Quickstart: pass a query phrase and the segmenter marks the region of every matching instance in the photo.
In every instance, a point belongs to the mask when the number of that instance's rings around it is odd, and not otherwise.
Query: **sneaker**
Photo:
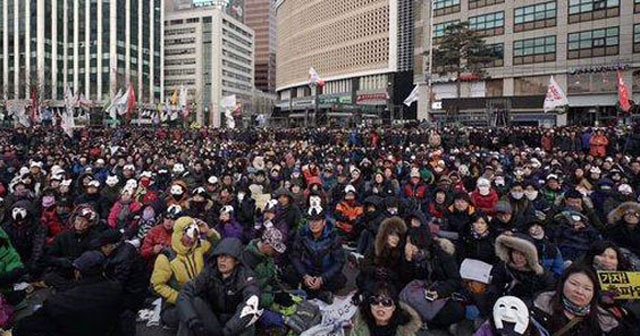
[[[322,291],[324,292],[320,292],[317,296],[317,300],[318,299],[329,305],[333,304],[333,293],[332,293],[328,291]]]

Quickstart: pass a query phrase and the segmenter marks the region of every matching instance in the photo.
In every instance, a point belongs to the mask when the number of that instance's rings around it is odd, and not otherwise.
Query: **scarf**
[[[564,309],[573,315],[579,317],[583,317],[589,314],[590,312],[590,306],[583,307],[579,307],[572,302],[563,295],[562,298],[562,302]]]

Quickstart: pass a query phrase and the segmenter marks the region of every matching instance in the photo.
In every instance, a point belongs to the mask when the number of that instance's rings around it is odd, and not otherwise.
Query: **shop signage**
[[[359,105],[383,105],[387,104],[388,96],[389,95],[385,92],[382,92],[378,93],[370,93],[358,94],[357,97],[356,104]]]

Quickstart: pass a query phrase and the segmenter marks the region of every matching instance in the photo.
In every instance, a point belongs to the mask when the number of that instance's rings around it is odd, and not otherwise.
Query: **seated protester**
[[[384,218],[383,212],[384,204],[384,199],[378,196],[373,195],[365,198],[363,206],[363,214],[355,225],[361,230],[358,241],[357,253],[364,255],[373,245],[373,242],[380,225]]]
[[[508,195],[503,196],[503,200],[508,201],[512,209],[512,218],[511,223],[513,227],[518,228],[535,219],[535,209],[533,205],[524,195],[524,186],[522,182],[517,182],[517,181],[512,184]]]
[[[20,259],[26,267],[29,273],[33,276],[37,277],[43,270],[44,254],[46,235],[46,229],[38,220],[32,208],[31,203],[25,200],[20,200],[13,204],[7,217],[5,217],[5,221],[2,226],[13,245],[13,246],[20,256]]]
[[[107,279],[103,274],[102,268],[105,258],[102,253],[95,251],[89,251],[84,253],[72,263],[76,281],[71,289],[63,292],[57,292],[48,298],[39,309],[31,315],[19,321],[13,329],[13,336],[106,336],[112,334],[120,316],[123,299],[123,295],[120,284],[115,281]]]
[[[401,197],[411,200],[415,201],[419,206],[425,206],[428,200],[428,189],[427,185],[423,181],[420,172],[419,168],[413,167],[410,172],[409,176],[410,178],[408,182],[402,187],[402,193]]]
[[[157,225],[160,218],[160,216],[157,216],[154,206],[150,205],[145,205],[143,204],[142,208],[138,215],[134,216],[134,220],[130,226],[125,230],[124,235],[125,240],[127,240],[137,248],[140,247],[142,242],[149,231]]]
[[[344,240],[349,241],[354,241],[359,235],[361,229],[355,225],[364,213],[363,208],[358,202],[355,188],[351,185],[347,185],[344,194],[344,199],[337,205],[333,214],[336,221],[336,227],[337,231]]]
[[[497,336],[501,335],[520,336],[540,336],[549,334],[540,325],[532,321],[529,309],[525,303],[520,299],[514,296],[504,296],[497,300],[493,307],[492,313],[488,321],[482,324],[480,328],[475,332],[474,336]]]
[[[11,288],[27,271],[24,265],[21,261],[18,253],[13,246],[11,240],[8,236],[5,231],[0,228],[0,290],[2,290],[4,296],[7,300],[9,304],[14,305],[19,303],[24,297],[23,295],[8,295],[7,290]]]
[[[142,208],[142,204],[133,199],[133,190],[128,188],[124,188],[118,201],[112,207],[107,220],[108,226],[112,229],[120,230],[123,229],[128,229],[134,219],[134,215],[138,214]]]
[[[274,199],[278,199],[278,206],[276,209],[276,215],[273,222],[282,233],[286,241],[292,239],[302,219],[302,215],[299,207],[294,202],[293,194],[284,188],[279,188],[274,195]]]
[[[216,215],[214,212],[214,202],[209,199],[209,195],[203,187],[198,187],[192,191],[192,196],[187,202],[187,207],[185,210],[185,215],[193,218],[197,218],[211,225],[216,222]]]
[[[625,248],[632,252],[636,257],[640,257],[640,224],[640,204],[635,202],[625,202],[607,215],[608,225],[605,234],[606,237],[614,242],[620,247]]]
[[[104,266],[105,276],[110,279],[118,282],[123,287],[124,301],[123,303],[124,311],[121,316],[120,323],[120,330],[123,335],[135,335],[136,331],[136,321],[137,313],[143,306],[147,292],[149,280],[146,264],[137,252],[136,248],[128,242],[124,242],[122,232],[111,229],[107,229],[101,233],[92,243],[94,249],[101,251],[106,257]]]
[[[286,246],[283,241],[282,233],[276,227],[271,227],[264,230],[262,237],[251,241],[244,250],[242,257],[246,265],[255,273],[261,293],[260,298],[260,307],[265,309],[260,321],[260,325],[266,328],[275,327],[284,327],[284,316],[271,309],[273,304],[276,303],[283,307],[288,307],[294,304],[288,293],[284,292],[280,283],[275,258],[286,251]]]
[[[144,238],[140,253],[143,258],[152,266],[155,262],[155,259],[163,250],[171,247],[171,240],[175,221],[182,216],[182,210],[179,206],[175,205],[168,208],[161,217],[161,223],[150,230],[149,231]]]
[[[474,206],[480,211],[484,212],[488,216],[495,216],[495,207],[499,200],[499,196],[495,189],[491,189],[491,182],[488,178],[480,177],[476,183],[477,189],[471,193],[471,199]]]
[[[447,192],[443,189],[437,188],[432,196],[428,206],[427,214],[430,219],[444,220],[449,204],[447,197]]]
[[[283,235],[283,241],[286,245],[288,237],[284,236],[282,232],[273,222],[276,216],[276,212],[278,201],[272,199],[266,203],[262,212],[261,218],[258,219],[253,226],[253,227],[249,236],[254,239],[261,237],[265,230],[272,227],[277,228],[279,232]]]
[[[46,246],[51,246],[54,240],[64,229],[64,225],[60,215],[57,210],[58,209],[55,193],[46,191],[42,199],[42,211],[40,219],[40,224],[44,227],[46,234]]]
[[[187,217],[181,217],[175,221],[171,238],[171,249],[164,249],[157,257],[151,277],[151,284],[154,290],[163,300],[163,309],[161,313],[161,320],[167,326],[175,328],[179,325],[178,312],[175,307],[180,292],[186,284],[200,274],[205,266],[205,257],[211,250],[213,244],[221,237],[214,229],[209,229],[206,223]]]
[[[333,294],[344,287],[346,283],[346,278],[342,272],[346,257],[341,241],[335,231],[333,221],[326,217],[325,211],[319,207],[309,208],[307,217],[308,223],[297,233],[289,252],[290,264],[284,273],[284,280],[291,286],[295,288],[302,286],[310,298],[317,298],[328,303],[333,302]]]
[[[486,214],[479,212],[476,216],[468,232],[462,233],[458,242],[458,260],[461,261],[468,258],[482,261],[492,265],[496,264],[499,261],[495,253],[495,247],[494,249],[495,240],[498,235],[491,227],[489,224],[489,219]]]
[[[227,205],[220,208],[219,222],[215,225],[215,229],[220,233],[223,238],[237,238],[242,240],[244,237],[244,229],[236,220],[233,206]]]
[[[401,278],[403,272],[402,267],[402,262],[404,255],[405,238],[407,227],[404,221],[398,217],[392,217],[384,220],[381,225],[376,237],[373,247],[366,253],[363,260],[360,265],[360,272],[356,279],[357,289],[367,297],[375,284],[380,281],[387,282],[398,288],[403,288],[405,284]]]
[[[398,293],[394,287],[390,284],[382,282],[377,282],[369,295],[364,298],[358,308],[352,330],[349,334],[353,336],[374,335],[407,336],[416,335],[422,327],[422,322],[420,317],[414,309],[399,300]]]
[[[90,204],[93,208],[96,213],[102,218],[107,218],[109,214],[110,204],[107,204],[105,199],[100,195],[99,190],[101,183],[97,180],[92,179],[84,186],[85,192],[74,200],[74,205],[78,206],[82,204]]]
[[[395,194],[395,189],[391,181],[387,180],[383,172],[379,171],[374,174],[373,180],[367,185],[366,192],[367,197],[374,195],[376,195],[383,198],[387,196]]]
[[[404,252],[404,257],[401,268],[404,279],[411,281],[403,290],[401,296],[406,303],[415,309],[426,323],[433,329],[445,329],[465,318],[465,308],[460,301],[453,299],[454,294],[462,289],[462,281],[459,271],[459,266],[456,260],[456,253],[454,244],[449,240],[441,238],[432,239],[429,231],[411,226],[408,231]]]
[[[168,191],[168,195],[165,199],[165,202],[168,207],[172,205],[178,205],[183,209],[187,209],[188,205],[189,196],[187,184],[181,180],[175,180],[171,185]]]
[[[581,262],[584,266],[590,267],[594,272],[601,271],[630,271],[639,271],[633,268],[623,252],[612,242],[608,241],[596,241],[591,247]],[[640,330],[640,302],[637,300],[614,300],[611,293],[601,292],[600,297],[598,301],[600,305],[618,319],[617,320],[631,330],[635,336]]]
[[[535,213],[537,219],[542,220],[546,220],[546,216],[541,216],[548,212],[551,208],[551,205],[541,193],[538,183],[532,179],[526,180],[523,185],[525,189],[524,190],[524,194],[527,199],[532,203]]]
[[[563,335],[568,336],[630,335],[619,323],[615,318],[598,305],[598,300],[600,293],[597,277],[589,267],[578,265],[573,265],[566,270],[555,291],[544,292],[538,295],[533,302],[532,315],[534,320],[545,328],[548,334],[558,335],[561,330]]]
[[[99,234],[103,229],[99,224],[99,218],[97,214],[90,205],[79,205],[69,219],[71,227],[61,234],[57,236],[52,246],[47,251],[46,261],[50,268],[48,272],[44,277],[45,284],[56,289],[63,290],[69,288],[74,275],[73,272],[72,261],[78,258],[83,253],[92,249],[91,243]]]
[[[471,205],[471,200],[468,194],[463,192],[457,192],[453,198],[453,204],[449,206],[446,214],[445,215],[445,220],[444,224],[440,229],[444,231],[451,231],[460,234],[467,231],[473,221],[477,209]]]
[[[564,211],[552,218],[556,224],[556,229],[553,239],[556,243],[565,261],[576,261],[582,258],[588,250],[591,245],[597,240],[601,239],[601,237],[595,228],[591,226],[587,218],[583,215],[574,211]]]
[[[491,304],[496,298],[507,295],[515,296],[526,302],[531,302],[535,294],[543,290],[547,290],[554,287],[555,280],[552,274],[544,269],[540,263],[536,247],[529,236],[519,233],[512,234],[503,234],[497,237],[495,246],[496,254],[501,262],[493,267],[491,274],[492,278],[488,294]],[[480,307],[483,311],[488,312],[489,307]]]
[[[121,188],[120,181],[117,175],[111,175],[107,177],[105,182],[106,186],[102,189],[100,194],[105,200],[107,204],[114,204],[118,199],[120,195]]]
[[[499,235],[507,231],[517,231],[518,229],[514,223],[513,210],[511,205],[508,201],[500,200],[496,206],[495,211],[495,217],[492,218],[489,224],[492,229]]]
[[[550,212],[552,217],[563,211],[575,211],[586,217],[591,225],[600,232],[604,232],[605,227],[600,220],[590,199],[574,189],[572,189],[567,191],[564,195],[559,198],[560,205]]]
[[[564,272],[564,259],[556,244],[552,242],[550,238],[546,234],[544,224],[539,221],[533,221],[524,226],[524,230],[533,240],[537,250],[539,258],[544,269],[554,274],[558,280]]]
[[[235,208],[235,217],[238,223],[243,227],[243,231],[244,235],[242,238],[243,243],[248,243],[251,239],[251,230],[255,223],[256,217],[256,202],[252,197],[252,193],[250,189],[246,188],[240,188],[237,194]]]
[[[177,336],[224,335],[255,335],[254,325],[262,313],[259,304],[260,289],[253,271],[243,264],[241,257],[243,250],[241,241],[236,238],[225,238],[217,245],[212,254],[215,262],[207,265],[201,274],[191,281],[182,289],[177,304],[180,320]]]

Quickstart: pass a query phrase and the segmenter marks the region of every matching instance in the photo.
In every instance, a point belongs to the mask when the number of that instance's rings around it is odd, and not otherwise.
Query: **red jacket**
[[[147,234],[144,239],[141,249],[141,256],[150,263],[153,264],[157,255],[153,253],[154,246],[159,244],[167,248],[171,248],[171,239],[173,231],[169,231],[164,228],[162,224],[159,224],[151,229]]]
[[[478,210],[482,211],[489,216],[495,216],[495,208],[499,200],[499,197],[497,193],[494,189],[491,189],[490,193],[485,196],[481,195],[478,190],[471,192],[471,199],[473,204]]]
[[[121,227],[119,221],[119,217],[121,212],[124,208],[124,204],[120,201],[116,201],[112,207],[108,217],[108,224],[110,228],[115,229],[120,229]],[[142,206],[139,202],[133,201],[128,205],[129,209],[129,214],[133,215],[141,211]],[[130,219],[126,219],[130,222],[130,220],[134,216],[130,216]]]
[[[428,189],[426,185],[421,183],[415,185],[411,183],[407,183],[404,187],[403,189],[403,193],[406,198],[410,198],[415,199],[422,202],[423,201],[427,198]]]
[[[596,135],[591,138],[590,143],[590,154],[595,157],[599,157],[601,158],[606,156],[606,148],[609,144],[609,141],[607,137],[603,135]]]
[[[48,210],[43,210],[41,217],[41,224],[46,228],[47,232],[47,246],[51,246],[54,241],[56,236],[57,236],[64,230],[64,226],[59,216],[55,210],[46,211]]]

